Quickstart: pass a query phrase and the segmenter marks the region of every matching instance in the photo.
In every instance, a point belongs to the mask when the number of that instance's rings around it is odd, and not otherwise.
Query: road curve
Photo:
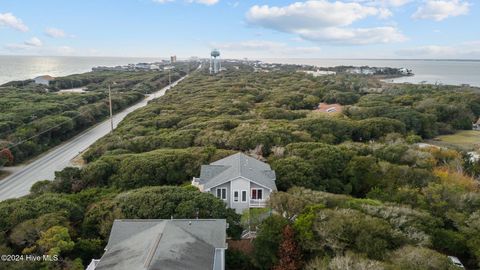
[[[11,168],[10,169],[13,173],[0,181],[0,201],[12,198],[17,198],[28,194],[32,185],[37,182],[43,180],[53,180],[55,171],[59,171],[71,165],[71,160],[84,151],[91,145],[99,139],[106,135],[110,132],[110,119],[107,119],[67,141],[43,154],[27,165]],[[116,128],[119,122],[125,118],[130,113],[138,109],[147,105],[149,101],[164,95],[167,90],[186,78],[185,76],[170,85],[149,95],[143,100],[114,115],[114,128]]]

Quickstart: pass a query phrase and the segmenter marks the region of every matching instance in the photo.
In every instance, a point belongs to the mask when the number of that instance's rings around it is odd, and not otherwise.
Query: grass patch
[[[455,146],[464,150],[472,150],[480,148],[480,131],[466,130],[468,131],[460,131],[454,134],[438,136],[435,140],[437,143],[445,146],[448,145]]]

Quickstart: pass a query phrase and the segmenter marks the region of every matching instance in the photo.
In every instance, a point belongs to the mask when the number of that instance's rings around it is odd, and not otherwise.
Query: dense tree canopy
[[[11,147],[16,162],[20,162],[30,158],[67,139],[98,122],[108,115],[107,85],[111,85],[113,94],[112,101],[113,111],[116,112],[140,100],[144,95],[160,89],[168,84],[168,72],[128,72],[112,71],[110,72],[93,72],[57,78],[48,87],[37,85],[30,81],[20,84],[8,84],[0,89],[0,147]],[[176,80],[186,73],[186,66],[177,64],[177,71],[172,74],[172,79]],[[62,93],[58,90],[82,87],[86,89],[84,93]],[[31,139],[23,143],[15,145],[27,139]]]
[[[230,269],[297,269],[297,262],[284,254],[289,250],[301,254],[305,269],[452,269],[446,254],[459,257],[471,269],[480,266],[480,190],[477,164],[457,150],[416,145],[423,140],[461,129],[471,129],[471,122],[480,115],[480,94],[468,88],[448,86],[387,84],[371,77],[342,74],[316,77],[300,72],[298,66],[280,66],[265,72],[255,72],[251,65],[226,63],[226,71],[217,76],[210,76],[206,68],[194,73],[163,97],[129,115],[114,132],[95,143],[83,156],[87,164],[81,168],[68,168],[56,174],[56,180],[35,183],[29,196],[0,202],[0,253],[10,254],[23,252],[61,254],[65,259],[60,263],[48,265],[49,269],[77,269],[100,257],[114,219],[122,218],[226,218],[229,224],[229,235],[234,238],[241,234],[240,216],[215,197],[186,186],[200,171],[200,166],[222,158],[238,151],[242,151],[267,161],[276,172],[278,190],[270,199],[272,214],[258,225],[253,255],[228,251]],[[3,112],[20,104],[21,94],[7,88],[19,87],[39,102],[41,110],[2,114],[0,130],[14,131],[18,138],[24,138],[48,126],[62,123],[62,128],[50,130],[40,141],[26,143],[14,155],[28,157],[72,135],[105,115],[104,87],[115,80],[116,89],[133,100],[164,85],[166,79],[157,73],[116,74],[85,74],[57,79],[52,86],[53,91],[68,87],[88,86],[88,93],[63,97],[32,86],[13,85],[2,89],[9,103],[1,104]],[[315,109],[320,102],[343,104],[343,113],[328,114]],[[8,269],[38,269],[46,265],[10,264]],[[75,117],[91,111],[90,117]],[[39,118],[29,119],[33,112]]]

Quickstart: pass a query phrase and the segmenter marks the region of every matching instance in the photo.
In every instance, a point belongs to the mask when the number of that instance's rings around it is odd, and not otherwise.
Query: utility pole
[[[171,87],[171,67],[169,70],[169,90]]]
[[[112,103],[111,90],[111,86],[109,83],[108,87],[109,95],[109,106],[110,116],[111,132],[113,133],[114,126],[113,122],[113,118]]]

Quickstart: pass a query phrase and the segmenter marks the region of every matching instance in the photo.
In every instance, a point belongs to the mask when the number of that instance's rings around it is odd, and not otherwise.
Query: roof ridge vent
[[[145,262],[144,265],[144,266],[146,269],[150,266],[154,255],[159,245],[161,239],[163,235],[163,233],[159,233],[159,234],[155,240],[155,241],[151,249],[150,249]]]

